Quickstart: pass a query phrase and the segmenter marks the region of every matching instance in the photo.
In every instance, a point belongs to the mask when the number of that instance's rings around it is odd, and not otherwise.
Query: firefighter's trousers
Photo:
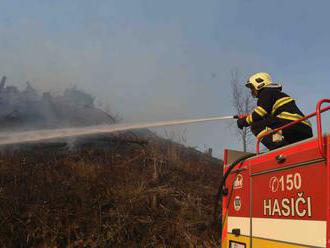
[[[265,146],[270,150],[271,150],[309,138],[313,136],[312,129],[311,127],[305,124],[301,123],[297,123],[297,124],[282,130],[282,134],[283,138],[281,141],[273,141],[273,135],[269,135],[265,137],[260,142]],[[261,134],[270,129],[275,129],[285,125],[291,122],[291,121],[283,119],[276,117],[270,117],[260,121],[252,124],[251,129],[252,133],[257,137]]]

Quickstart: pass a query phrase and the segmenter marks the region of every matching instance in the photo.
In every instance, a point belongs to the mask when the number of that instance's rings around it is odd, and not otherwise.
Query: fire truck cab
[[[316,113],[306,116],[306,119],[313,116],[317,116],[317,136],[291,145],[261,154],[259,152],[259,146],[260,140],[257,141],[257,154],[234,165],[230,164],[244,153],[225,149],[224,160],[225,164],[224,169],[225,173],[231,165],[231,170],[223,187],[224,191],[222,203],[222,248],[228,248],[307,247],[330,247],[330,134],[322,134],[321,113],[329,110],[330,106],[321,109],[322,103],[330,103],[330,99],[324,99],[318,102]]]

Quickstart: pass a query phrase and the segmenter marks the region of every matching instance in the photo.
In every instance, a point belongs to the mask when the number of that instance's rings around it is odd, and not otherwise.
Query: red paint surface
[[[263,155],[258,156],[251,161],[251,173],[253,174],[262,172],[268,170],[274,169],[283,168],[299,163],[301,163],[317,159],[321,159],[322,157],[318,149],[318,142],[316,138],[314,139],[305,141],[305,142],[296,145],[292,145],[288,147],[269,152]],[[285,159],[285,163],[278,163],[276,159],[277,155],[282,155]]]
[[[253,193],[252,200],[252,217],[263,218],[299,219],[306,220],[326,220],[326,167],[324,162],[313,165],[303,166],[286,170],[275,172],[273,172],[253,177],[252,182],[252,189]],[[289,199],[293,198],[298,199],[298,193],[303,193],[303,198],[311,197],[311,207],[312,216],[310,217],[306,216],[300,217],[295,214],[295,216],[280,216],[276,213],[274,216],[264,215],[264,200],[274,202],[276,198],[279,203],[285,198]],[[301,185],[299,189],[295,189],[295,186],[291,187],[294,177],[297,172],[301,177],[300,185]],[[288,175],[293,175],[292,180],[291,179],[287,181]],[[282,183],[278,182],[281,177],[283,179]],[[303,204],[300,209],[306,209]],[[287,190],[288,186],[291,190]]]
[[[328,136],[327,137],[326,147],[327,155],[327,170],[326,174],[327,180],[326,192],[327,200],[326,214],[327,220],[327,242],[326,247],[329,248],[330,246],[330,135]]]

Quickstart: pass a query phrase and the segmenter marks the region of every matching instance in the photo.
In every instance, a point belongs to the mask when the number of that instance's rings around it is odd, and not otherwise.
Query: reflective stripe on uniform
[[[279,118],[293,121],[297,121],[303,119],[301,118],[305,118],[304,117],[298,114],[295,114],[287,112],[283,112],[276,116]],[[306,120],[301,122],[310,127],[311,127],[311,125],[310,121]]]
[[[286,104],[292,101],[294,101],[294,99],[290,97],[283,97],[279,99],[278,99],[273,106],[272,110],[272,114],[274,114],[275,113],[277,109]]]
[[[261,137],[268,132],[272,130],[271,128],[267,127],[265,129],[258,133],[256,137],[259,139]]]
[[[259,106],[254,110],[259,116],[264,117],[267,113],[267,111],[263,108],[260,106]]]
[[[253,123],[252,114],[249,114],[246,118],[247,123],[250,125]]]

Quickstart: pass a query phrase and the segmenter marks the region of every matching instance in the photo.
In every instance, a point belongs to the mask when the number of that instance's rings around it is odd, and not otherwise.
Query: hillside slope
[[[222,162],[196,150],[156,137],[145,139],[122,135],[93,137],[68,144],[64,142],[38,144],[1,148],[0,160],[0,247],[197,247],[213,247],[215,243],[212,238],[212,215],[214,199],[222,169]]]

